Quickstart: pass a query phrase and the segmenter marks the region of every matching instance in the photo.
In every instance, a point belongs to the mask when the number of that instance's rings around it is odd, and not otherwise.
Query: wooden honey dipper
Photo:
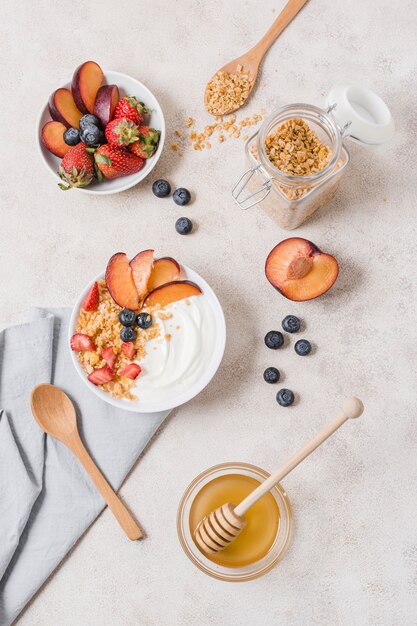
[[[275,472],[263,482],[240,503],[236,506],[230,503],[226,503],[205,517],[199,524],[194,533],[195,541],[204,554],[213,554],[222,550],[230,544],[242,531],[246,525],[245,513],[308,456],[315,450],[349,419],[358,418],[363,412],[364,408],[361,400],[355,397],[351,397],[344,400],[341,410],[337,417],[329,423],[314,437]]]

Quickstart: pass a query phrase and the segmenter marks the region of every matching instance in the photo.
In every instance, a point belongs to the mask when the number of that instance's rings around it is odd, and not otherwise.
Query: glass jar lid
[[[384,101],[374,92],[368,88],[351,85],[339,85],[332,89],[326,99],[328,110],[345,136],[364,144],[373,145],[378,145],[389,141],[393,135],[395,126],[390,110]]]

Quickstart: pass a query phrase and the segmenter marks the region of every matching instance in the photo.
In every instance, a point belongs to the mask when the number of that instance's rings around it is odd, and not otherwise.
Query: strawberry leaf
[[[112,164],[112,160],[108,157],[103,154],[99,153],[101,154],[96,154],[95,157],[97,163],[104,163],[108,165],[110,165]]]

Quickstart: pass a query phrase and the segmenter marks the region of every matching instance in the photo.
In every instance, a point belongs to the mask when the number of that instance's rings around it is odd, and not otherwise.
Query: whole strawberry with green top
[[[139,140],[131,144],[129,148],[134,154],[142,158],[146,159],[151,157],[155,152],[158,146],[159,141],[160,137],[160,131],[149,127],[150,126],[140,126],[138,130],[139,134]]]
[[[85,187],[89,185],[93,179],[94,175],[94,159],[92,154],[86,147],[84,143],[81,142],[66,153],[61,162],[58,173],[61,178],[68,185],[58,184],[62,190],[67,190],[73,187]]]
[[[109,144],[104,144],[98,148],[95,154],[96,171],[99,180],[103,177],[107,179],[112,179],[132,174],[138,172],[143,166],[145,162],[143,159],[133,154],[126,149],[115,148]]]
[[[139,126],[143,122],[145,113],[150,113],[150,111],[143,103],[138,101],[135,96],[127,96],[120,99],[116,106],[113,117],[114,119],[119,118],[125,118],[129,119]]]
[[[109,144],[117,148],[125,147],[134,142],[138,141],[139,137],[139,126],[129,119],[125,118],[117,118],[108,123],[105,129],[105,135]]]

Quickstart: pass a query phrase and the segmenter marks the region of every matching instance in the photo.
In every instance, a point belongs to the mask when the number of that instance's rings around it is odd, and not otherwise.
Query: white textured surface
[[[135,546],[127,542],[107,510],[24,613],[19,622],[23,626],[241,625],[414,625],[417,613],[417,533],[415,521],[416,473],[416,365],[417,356],[415,254],[416,241],[415,120],[417,16],[414,3],[311,0],[268,55],[250,112],[297,100],[321,104],[332,85],[350,81],[370,85],[388,101],[397,123],[397,135],[389,146],[371,152],[353,145],[351,168],[334,202],[296,232],[336,255],[342,269],[337,283],[328,295],[310,303],[293,305],[274,292],[263,276],[263,262],[271,247],[286,235],[256,209],[242,215],[231,201],[229,189],[243,166],[243,143],[234,140],[203,153],[189,151],[181,158],[166,147],[155,173],[195,192],[195,202],[185,210],[152,197],[149,180],[122,195],[100,199],[60,192],[34,152],[33,129],[38,109],[57,82],[67,77],[79,62],[92,57],[103,66],[136,76],[154,90],[164,109],[170,134],[188,114],[205,123],[201,100],[205,81],[223,62],[241,53],[267,29],[282,2],[247,0],[168,3],[164,1],[74,2],[7,3],[2,10],[3,30],[0,64],[3,80],[1,222],[1,326],[25,319],[29,306],[70,306],[87,280],[101,271],[111,253],[122,248],[130,255],[150,245],[200,271],[216,291],[224,307],[228,326],[228,342],[222,367],[211,385],[196,400],[176,411],[132,473],[122,493],[149,535]],[[360,421],[348,425],[284,482],[295,508],[296,530],[293,544],[284,562],[265,578],[237,586],[214,581],[193,568],[177,543],[175,521],[177,504],[186,485],[206,466],[232,459],[252,462],[271,470],[335,413],[341,398],[353,392],[363,399],[367,410]],[[263,335],[289,313],[299,314],[307,322],[305,336],[316,344],[316,353],[302,360],[289,348],[273,354],[263,346]],[[284,384],[300,394],[297,405],[286,411],[274,402],[275,389],[262,383],[262,370],[273,363],[284,371]],[[174,220],[185,213],[198,224],[195,233],[185,238],[175,234]]]

